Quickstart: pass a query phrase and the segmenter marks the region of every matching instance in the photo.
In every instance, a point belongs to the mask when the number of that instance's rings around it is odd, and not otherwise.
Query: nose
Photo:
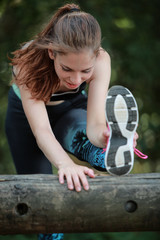
[[[70,77],[70,80],[72,84],[78,85],[81,84],[82,80],[81,74],[78,72],[73,73]]]

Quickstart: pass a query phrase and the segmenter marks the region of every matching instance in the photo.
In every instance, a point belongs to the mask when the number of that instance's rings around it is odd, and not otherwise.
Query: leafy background
[[[136,0],[132,1],[120,0],[80,0],[78,1],[72,1],[79,4],[83,10],[94,15],[100,23],[103,37],[102,46],[107,50],[111,57],[112,63],[112,67],[111,86],[116,84],[126,86],[135,95],[138,105],[140,114],[138,132],[139,135],[138,148],[150,157],[147,161],[136,158],[135,164],[132,173],[160,172],[160,156],[159,152],[160,146],[160,109],[159,104],[160,80],[159,67],[160,45],[160,28],[159,30],[160,16],[159,12],[160,6],[160,0]],[[0,174],[15,174],[15,170],[9,150],[4,130],[5,117],[7,106],[7,95],[11,78],[11,71],[7,57],[13,51],[18,48],[20,43],[30,40],[37,33],[41,30],[51,17],[56,9],[66,3],[71,1],[54,0],[0,0]],[[86,240],[95,239],[100,240],[105,239],[112,240],[119,240],[124,239],[131,240],[136,238],[137,240],[144,239],[151,239],[156,240],[160,239],[159,233],[153,232],[145,233],[141,232],[139,233],[99,233],[77,234],[66,234],[66,239],[82,239]],[[32,240],[36,239],[36,235],[16,235],[14,236],[0,236],[0,240],[7,240],[11,239],[16,240]]]

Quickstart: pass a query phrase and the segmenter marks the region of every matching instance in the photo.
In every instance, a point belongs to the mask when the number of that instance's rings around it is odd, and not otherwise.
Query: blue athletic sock
[[[81,160],[89,162],[91,166],[95,167],[101,170],[106,170],[104,161],[105,157],[105,153],[102,148],[99,148],[95,146],[91,143],[87,137],[86,132],[85,130],[79,130],[77,132],[72,140],[71,148],[74,155]]]
[[[64,234],[62,233],[54,233],[52,234],[38,234],[38,240],[63,240],[64,238]]]

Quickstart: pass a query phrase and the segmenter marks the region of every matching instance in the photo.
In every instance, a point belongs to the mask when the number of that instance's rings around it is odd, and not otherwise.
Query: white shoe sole
[[[134,162],[134,157],[133,140],[135,132],[137,128],[138,122],[138,109],[137,104],[135,99],[131,93],[127,88],[120,86],[114,86],[109,90],[106,102],[106,117],[108,124],[110,132],[110,136],[107,147],[105,157],[105,161],[106,169],[110,174],[119,176],[128,174],[132,170]]]

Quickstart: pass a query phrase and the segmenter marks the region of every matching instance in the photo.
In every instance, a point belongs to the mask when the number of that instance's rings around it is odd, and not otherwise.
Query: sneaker
[[[84,129],[80,130],[78,130],[73,138],[71,146],[71,150],[70,153],[75,155],[79,160],[88,162],[91,166],[100,171],[105,171],[106,173],[106,169],[104,161],[105,155],[105,151],[102,150],[104,149],[95,146],[90,142],[86,134],[86,130]]]
[[[106,148],[105,161],[106,170],[113,175],[118,175],[118,176],[127,174],[132,170],[134,162],[134,151],[138,155],[143,157],[141,158],[147,158],[147,156],[142,154],[139,150],[134,150],[133,146],[133,139],[137,128],[139,116],[138,113],[138,109],[136,101],[131,92],[126,88],[122,86],[112,86],[109,91],[106,102],[106,117],[110,134]]]

